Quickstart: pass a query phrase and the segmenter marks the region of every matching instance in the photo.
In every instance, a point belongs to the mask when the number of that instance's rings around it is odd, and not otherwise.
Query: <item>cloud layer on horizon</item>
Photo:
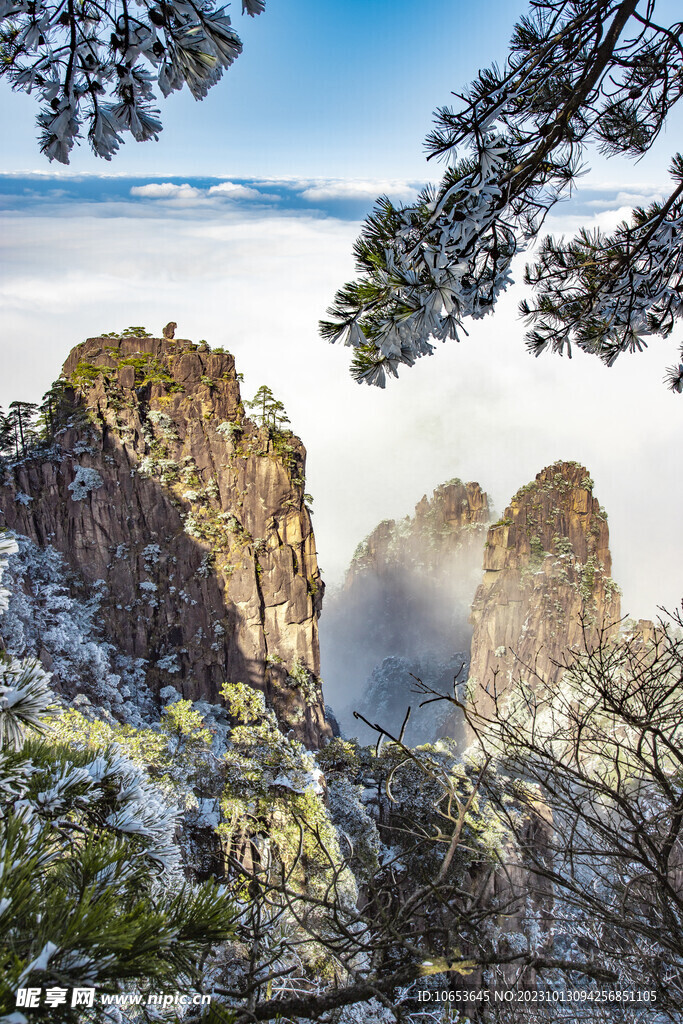
[[[329,215],[347,220],[357,220],[369,212],[375,199],[386,194],[396,203],[409,203],[415,200],[424,183],[399,179],[347,179],[285,178],[252,179],[204,178],[135,178],[118,175],[31,175],[0,174],[0,207],[8,213],[39,214],[47,210],[54,216],[64,215],[66,209],[86,204],[104,214],[110,205],[134,204],[145,214],[162,204],[182,215],[184,211],[195,209],[211,217],[216,209],[227,206],[245,211],[260,205],[275,205],[283,212]]]

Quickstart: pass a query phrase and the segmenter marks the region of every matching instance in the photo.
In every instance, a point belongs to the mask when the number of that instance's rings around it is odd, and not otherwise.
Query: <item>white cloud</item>
[[[304,188],[301,194],[305,198],[311,201],[342,200],[374,200],[377,196],[386,194],[393,199],[408,202],[413,202],[419,194],[419,188],[409,182],[400,180],[380,179],[375,180],[371,179],[364,180],[358,179],[330,179],[323,180]]]
[[[577,233],[580,228],[599,229],[604,232],[611,232],[621,223],[625,221],[630,222],[633,208],[629,205],[604,209],[590,215],[570,213],[561,207],[557,207],[545,222],[543,234],[549,233],[557,236],[562,235],[569,236]]]
[[[603,199],[596,199],[584,201],[587,207],[598,209],[603,209],[617,206],[627,206],[631,208],[639,206],[646,206],[650,204],[654,201],[663,201],[664,195],[661,190],[651,189],[653,190],[645,190],[629,192],[619,191]]]
[[[394,200],[412,202],[418,197],[419,186],[414,182],[396,179],[316,179],[290,178],[286,179],[260,179],[253,184],[273,187],[275,185],[300,194],[302,198],[315,203],[343,200],[356,200],[372,202],[377,196],[385,194]],[[272,201],[279,200],[278,196],[261,192],[255,187],[226,180],[203,190],[186,183],[178,185],[170,182],[161,182],[132,187],[130,191],[133,197],[173,200],[201,200],[217,198],[223,199]]]
[[[159,182],[140,186],[132,186],[129,193],[133,196],[144,198],[174,200],[192,200],[200,198],[203,194],[200,190],[186,183],[180,185],[169,182]]]
[[[277,201],[279,197],[261,192],[249,186],[229,181],[225,181],[208,188],[199,188],[188,183],[177,184],[170,182],[158,182],[130,187],[130,195],[136,198],[159,200],[171,202],[175,205],[185,205],[190,206],[205,205],[217,200]]]
[[[320,182],[321,179],[312,179],[307,177],[295,176],[283,176],[261,177],[255,180],[255,184],[272,187],[275,186],[296,191],[300,191],[308,187]]]
[[[125,170],[103,172],[86,170],[74,171],[72,167],[55,167],[53,164],[47,167],[38,169],[14,170],[0,170],[0,178],[15,178],[22,179],[34,178],[38,179],[55,178],[68,179],[70,184],[76,182],[95,179],[111,179],[130,178],[136,176]],[[153,177],[154,175],[139,174],[139,177]]]
[[[231,199],[245,199],[268,200],[277,199],[277,196],[266,195],[253,188],[241,184],[225,181],[208,189],[207,196],[216,196]]]

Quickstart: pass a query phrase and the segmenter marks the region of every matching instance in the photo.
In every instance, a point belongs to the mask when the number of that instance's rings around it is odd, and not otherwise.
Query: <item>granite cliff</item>
[[[185,697],[218,703],[222,683],[246,682],[264,692],[282,726],[313,747],[329,734],[319,677],[318,621],[323,591],[311,522],[304,495],[305,448],[291,432],[256,424],[245,416],[233,356],[182,340],[126,336],[91,338],[71,351],[46,407],[51,444],[32,448],[6,464],[0,498],[5,526],[61,553],[72,570],[98,591],[100,631],[130,657],[145,660],[146,683],[154,693],[171,684]]]
[[[474,597],[471,620],[473,626],[469,686],[476,708],[486,714],[491,709],[493,688],[501,695],[521,677],[532,678],[534,674],[553,681],[561,671],[562,657],[568,648],[592,642],[603,627],[616,632],[620,618],[620,592],[611,577],[611,561],[607,515],[593,494],[593,483],[587,470],[576,462],[558,462],[546,468],[515,494],[500,520],[489,528],[483,555],[484,578]]]

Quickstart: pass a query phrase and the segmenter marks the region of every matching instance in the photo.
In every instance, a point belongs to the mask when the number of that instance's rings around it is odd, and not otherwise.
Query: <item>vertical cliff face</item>
[[[467,617],[480,570],[481,554],[489,518],[488,499],[478,484],[453,480],[437,488],[429,499],[425,495],[415,508],[415,515],[399,521],[385,520],[358,546],[341,591],[328,602],[322,623],[324,660],[323,673],[334,703],[342,706],[350,700],[358,706],[357,698],[362,692],[364,709],[375,700],[364,685],[373,671],[386,657],[409,659],[413,672],[426,671],[433,675],[431,662],[447,662],[455,652],[469,650],[471,631]],[[403,690],[395,710],[401,719],[405,711]],[[416,659],[429,659],[430,667],[419,668]]]
[[[48,414],[55,424],[53,447],[40,455],[34,453],[7,469],[0,497],[6,525],[44,546],[51,545],[101,594],[101,625],[124,652],[146,660],[147,681],[154,691],[171,684],[188,697],[219,701],[221,683],[245,682],[264,691],[283,724],[312,746],[328,733],[319,678],[318,620],[323,592],[310,516],[304,501],[305,448],[292,433],[259,427],[245,418],[233,356],[187,342],[146,337],[92,338],[73,350],[63,367],[66,385],[55,392]]]
[[[607,516],[592,492],[593,483],[586,469],[575,462],[558,462],[539,473],[533,482],[519,489],[500,521],[490,527],[484,553],[484,578],[476,593],[470,617],[474,628],[471,647],[470,688],[476,707],[486,713],[491,709],[493,685],[502,694],[521,676],[531,679],[534,673],[553,681],[561,671],[556,664],[570,647],[583,645],[585,629],[589,643],[603,626],[616,626],[620,618],[620,592],[612,579]]]

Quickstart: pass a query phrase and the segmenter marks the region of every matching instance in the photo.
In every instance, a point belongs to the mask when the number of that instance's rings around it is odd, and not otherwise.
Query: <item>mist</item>
[[[343,584],[328,598],[320,624],[322,670],[327,704],[331,705],[344,733],[369,739],[369,729],[352,715],[356,710],[398,733],[408,704],[414,708],[407,736],[410,742],[425,742],[438,735],[450,709],[433,706],[426,711],[419,709],[420,698],[415,699],[416,678],[447,693],[452,691],[455,675],[461,683],[466,680],[472,629],[469,623],[470,606],[481,577],[482,554],[489,520],[488,500],[477,485],[453,480],[436,489],[430,497],[423,496],[412,517],[381,522],[357,548]]]

